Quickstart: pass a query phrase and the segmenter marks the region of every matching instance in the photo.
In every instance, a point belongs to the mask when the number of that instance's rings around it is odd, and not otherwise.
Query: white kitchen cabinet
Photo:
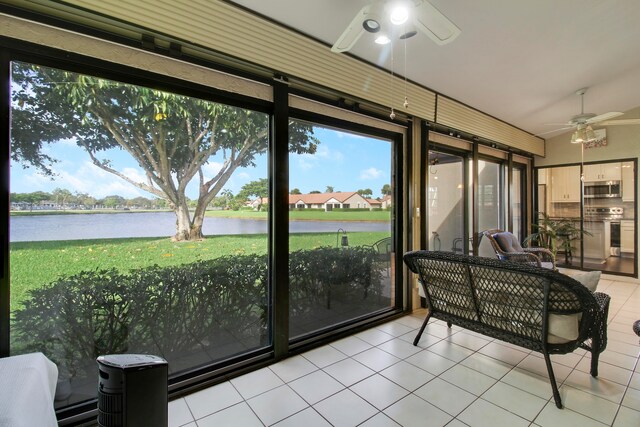
[[[547,176],[549,169],[539,169],[538,172],[538,184],[547,184]]]
[[[623,220],[620,224],[620,248],[621,252],[632,253],[634,252],[634,245],[635,231],[634,222],[630,220]]]
[[[621,165],[618,161],[613,163],[606,163],[587,165],[584,166],[584,177],[586,182],[593,181],[617,181],[621,180]]]
[[[580,184],[580,166],[570,166],[568,167],[564,167],[552,168],[551,175],[551,198],[552,202],[580,202],[581,185]]]
[[[623,202],[633,202],[635,199],[635,179],[634,162],[623,162],[622,165],[621,179],[622,181],[622,198]]]

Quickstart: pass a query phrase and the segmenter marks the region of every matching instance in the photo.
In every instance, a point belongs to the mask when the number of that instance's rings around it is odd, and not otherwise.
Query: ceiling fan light
[[[587,126],[586,131],[586,141],[593,141],[596,139],[596,135],[594,131],[591,126]]]
[[[574,131],[572,134],[571,139],[571,143],[574,144],[580,143],[582,141],[578,141],[577,138],[578,138],[577,131]]]
[[[389,37],[384,34],[380,34],[375,40],[375,42],[376,44],[385,45],[391,42],[390,41]]]
[[[364,30],[370,33],[376,33],[380,31],[381,27],[381,26],[378,20],[372,18],[368,18],[363,21],[362,27],[363,25]]]
[[[587,141],[587,132],[585,127],[584,126],[580,126],[574,133],[572,136],[572,143],[582,143]]]
[[[399,38],[401,40],[409,39],[417,34],[417,30],[413,25],[403,28],[403,31]]]
[[[392,24],[397,25],[402,25],[408,20],[409,14],[408,8],[402,4],[398,4],[393,7],[390,14],[390,20]]]

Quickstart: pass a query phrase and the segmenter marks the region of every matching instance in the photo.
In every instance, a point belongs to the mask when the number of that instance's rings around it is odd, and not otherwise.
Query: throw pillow
[[[595,292],[599,281],[601,276],[601,271],[592,271],[573,276],[573,278],[588,288],[591,292]]]
[[[508,232],[499,232],[501,233],[496,233],[493,237],[504,252],[523,252],[523,249],[518,240],[512,233]]]
[[[496,241],[502,250],[503,251],[508,253],[509,252],[515,252],[515,251],[512,245],[512,240],[508,233],[500,232],[502,233],[497,233],[493,236]]]

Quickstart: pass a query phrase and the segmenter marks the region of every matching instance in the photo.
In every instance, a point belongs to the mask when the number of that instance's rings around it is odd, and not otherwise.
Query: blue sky
[[[315,154],[290,155],[290,188],[298,188],[303,194],[315,190],[324,192],[327,186],[333,186],[336,191],[355,191],[359,189],[370,188],[373,192],[373,197],[381,197],[380,190],[384,184],[390,184],[391,156],[392,149],[391,142],[325,128],[315,127],[315,136],[321,141]],[[20,163],[11,163],[11,192],[24,193],[39,191],[51,191],[56,188],[63,188],[75,192],[87,193],[97,198],[102,198],[109,195],[118,195],[128,198],[140,196],[151,198],[150,194],[91,164],[88,155],[72,141],[66,140],[52,144],[46,151],[60,162],[55,165],[57,175],[52,179],[42,175],[32,168],[24,169]],[[224,187],[235,194],[248,182],[267,177],[267,156],[256,158],[256,168],[239,168]],[[116,169],[138,181],[145,181],[143,171],[129,155],[119,149],[103,153],[102,158],[109,158]],[[219,168],[223,160],[221,155],[213,156],[205,167],[205,176],[212,176]],[[191,184],[186,193],[191,198],[197,198],[197,187]]]

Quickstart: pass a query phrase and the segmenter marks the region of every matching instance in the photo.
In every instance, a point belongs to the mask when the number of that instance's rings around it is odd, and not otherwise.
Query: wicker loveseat
[[[549,356],[553,354],[566,354],[580,347],[591,352],[591,375],[596,378],[599,354],[606,348],[606,323],[610,297],[600,292],[593,293],[579,282],[556,271],[525,264],[444,252],[414,251],[404,254],[404,261],[411,271],[418,274],[428,305],[428,314],[414,342],[416,346],[428,322],[432,317],[446,321],[449,327],[454,324],[470,330],[542,353],[545,360],[556,406],[563,408]]]

